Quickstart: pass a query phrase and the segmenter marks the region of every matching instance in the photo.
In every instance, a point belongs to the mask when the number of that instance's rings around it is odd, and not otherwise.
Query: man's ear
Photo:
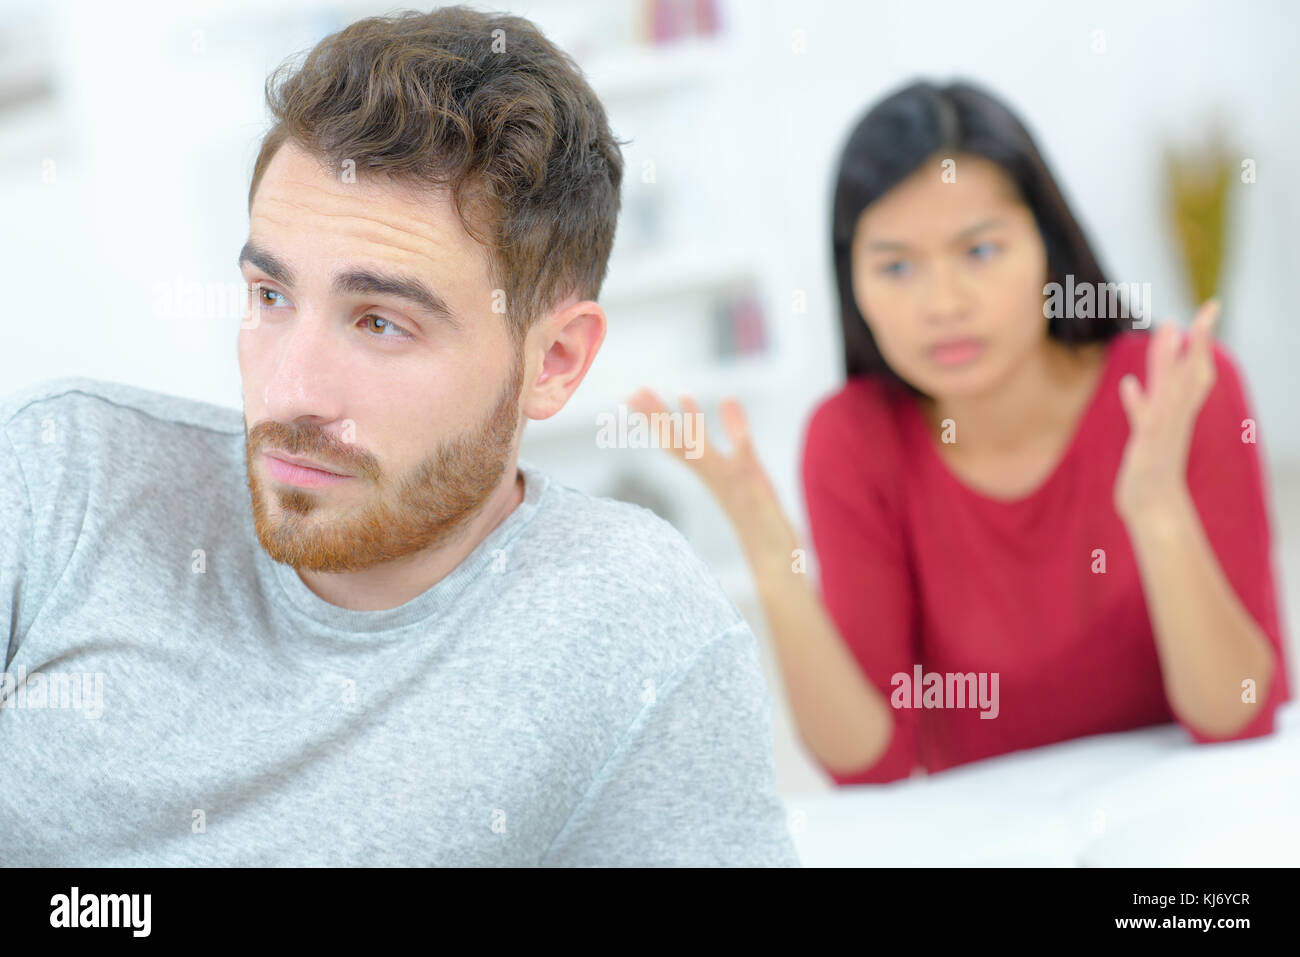
[[[538,420],[550,418],[564,406],[583,380],[605,337],[607,326],[603,309],[594,301],[584,300],[565,305],[533,325],[527,335],[525,350],[529,365],[523,390],[522,411],[527,417]]]

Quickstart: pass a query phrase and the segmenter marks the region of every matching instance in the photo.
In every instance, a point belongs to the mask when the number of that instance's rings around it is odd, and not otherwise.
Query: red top
[[[1131,543],[1113,504],[1113,488],[1129,427],[1117,390],[1120,377],[1130,371],[1144,384],[1147,332],[1123,331],[1107,344],[1105,369],[1071,442],[1048,478],[1031,494],[1009,502],[977,493],[947,469],[919,405],[908,394],[873,377],[855,377],[816,408],[807,425],[802,468],[803,485],[826,609],[865,675],[888,697],[895,693],[891,677],[898,672],[998,673],[999,716],[980,719],[980,708],[895,708],[892,742],[874,766],[848,776],[826,770],[838,785],[884,782],[908,776],[918,765],[931,772],[998,754],[1083,736],[1176,721],[1164,692],[1154,636]],[[1213,344],[1217,378],[1195,424],[1188,465],[1188,488],[1220,565],[1239,598],[1275,648],[1279,668],[1257,715],[1235,738],[1269,734],[1276,706],[1289,697],[1273,565],[1262,443],[1243,441],[1243,419],[1254,418],[1235,363],[1217,342]],[[1181,721],[1197,743],[1215,740]],[[1095,555],[1104,549],[1104,574]]]

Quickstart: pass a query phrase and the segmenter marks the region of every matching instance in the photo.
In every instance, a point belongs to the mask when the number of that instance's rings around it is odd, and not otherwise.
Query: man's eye
[[[381,332],[375,337],[382,338],[409,338],[410,334],[387,319],[374,315],[367,315],[361,320],[367,323],[367,328],[379,328]],[[377,327],[371,327],[371,323],[379,324]]]
[[[283,294],[264,286],[254,286],[254,293],[257,298],[258,303],[262,305],[276,305],[277,303],[273,300],[269,300],[265,297],[272,296],[279,296],[283,299]]]
[[[976,259],[986,260],[998,251],[999,247],[994,242],[985,242],[972,247],[970,251]],[[981,249],[984,251],[982,255],[980,253]]]

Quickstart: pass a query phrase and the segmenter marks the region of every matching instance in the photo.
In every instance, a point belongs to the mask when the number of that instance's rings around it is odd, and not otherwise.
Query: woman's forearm
[[[838,773],[849,774],[873,765],[885,751],[894,728],[888,700],[866,679],[806,576],[791,570],[789,564],[756,568],[751,561],[760,598],[782,673],[782,678],[801,739],[823,765]]]
[[[737,408],[728,434],[736,450],[731,458],[696,467],[730,520],[752,573],[778,661],[787,698],[802,743],[823,766],[844,777],[869,768],[885,753],[893,733],[893,718],[888,700],[866,678],[805,574],[794,570],[793,556],[801,541],[781,507],[777,494],[759,464]]]
[[[1230,737],[1256,716],[1275,678],[1276,656],[1264,632],[1242,604],[1226,578],[1207,538],[1189,493],[1180,490],[1166,497],[1163,505],[1147,509],[1127,522],[1153,627],[1166,690],[1175,713],[1209,737]],[[1243,680],[1255,681],[1255,702],[1242,702]]]

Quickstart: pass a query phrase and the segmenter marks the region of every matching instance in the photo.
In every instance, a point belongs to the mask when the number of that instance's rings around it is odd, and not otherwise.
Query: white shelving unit
[[[56,79],[51,22],[33,13],[24,19],[14,10],[0,17],[0,164],[21,165],[39,174],[41,161],[61,156],[67,145],[66,119],[59,110],[55,93]]]
[[[589,81],[605,104],[635,97],[658,95],[670,90],[692,84],[712,81],[734,72],[743,63],[743,52],[731,33],[725,33],[720,39],[697,37],[683,38],[662,46],[645,45],[595,57],[581,65]]]

